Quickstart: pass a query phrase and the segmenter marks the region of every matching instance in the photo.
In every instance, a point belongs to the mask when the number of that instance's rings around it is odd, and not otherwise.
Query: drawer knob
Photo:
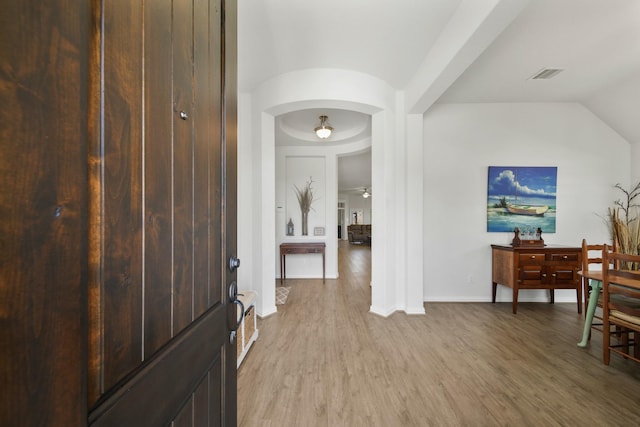
[[[535,259],[535,257],[536,256],[532,255],[531,254],[530,259]]]
[[[563,259],[568,259],[568,257],[569,256],[565,255],[564,254]]]

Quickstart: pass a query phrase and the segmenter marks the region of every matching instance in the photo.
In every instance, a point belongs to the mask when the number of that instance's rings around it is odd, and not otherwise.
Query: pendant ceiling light
[[[333,128],[327,123],[328,117],[325,115],[319,116],[320,120],[320,124],[313,130],[320,139],[328,139],[331,134],[333,130]]]
[[[367,190],[365,187],[363,194],[362,195],[364,199],[365,197],[365,199],[371,196],[371,195]]]

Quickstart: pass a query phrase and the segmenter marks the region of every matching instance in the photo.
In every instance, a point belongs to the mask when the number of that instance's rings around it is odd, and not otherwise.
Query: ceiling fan
[[[356,193],[362,195],[362,197],[366,199],[367,198],[372,197],[372,193],[369,189],[369,187],[353,187],[351,188],[344,188],[339,190],[339,192],[344,192],[352,194]]]

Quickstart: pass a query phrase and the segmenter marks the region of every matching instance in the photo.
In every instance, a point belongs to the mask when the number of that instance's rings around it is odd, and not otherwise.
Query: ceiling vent
[[[530,79],[550,79],[557,75],[558,74],[563,71],[563,69],[549,68],[544,68],[537,72],[537,73],[530,77]]]

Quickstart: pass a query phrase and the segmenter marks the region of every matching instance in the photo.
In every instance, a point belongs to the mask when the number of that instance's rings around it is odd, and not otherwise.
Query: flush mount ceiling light
[[[365,197],[365,199],[371,196],[371,195],[367,190],[365,187],[363,194],[362,195],[364,199]]]
[[[315,127],[314,131],[319,138],[322,139],[328,139],[331,134],[333,130],[333,129],[327,122],[328,118],[326,115],[322,115],[318,118],[320,118],[320,122],[319,126]]]

